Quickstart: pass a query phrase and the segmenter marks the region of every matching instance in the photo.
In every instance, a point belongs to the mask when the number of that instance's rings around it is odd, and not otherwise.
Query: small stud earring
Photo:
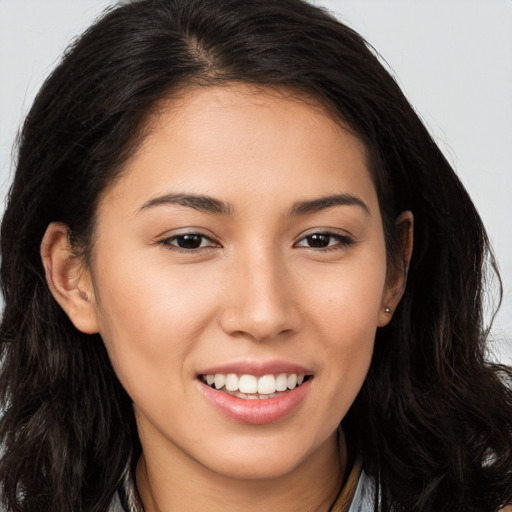
[[[385,307],[385,312],[386,314],[390,314],[391,313],[391,309],[389,307]]]

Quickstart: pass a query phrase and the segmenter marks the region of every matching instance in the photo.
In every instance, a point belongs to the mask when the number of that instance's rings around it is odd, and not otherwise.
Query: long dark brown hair
[[[382,512],[493,512],[512,500],[512,400],[509,369],[485,361],[486,332],[482,317],[485,277],[494,265],[486,232],[469,196],[397,85],[362,38],[325,11],[300,0],[132,0],[108,12],[72,46],[41,89],[21,130],[16,173],[1,230],[1,283],[6,303],[0,331],[2,368],[0,378],[0,397],[3,413],[0,423],[0,499],[8,510],[27,512],[105,512],[127,468],[135,463],[140,452],[131,401],[115,376],[100,336],[78,332],[54,300],[46,284],[39,248],[47,224],[57,220],[70,226],[70,242],[85,255],[90,247],[97,203],[144,136],[144,123],[156,102],[188,86],[239,82],[288,88],[320,101],[334,117],[346,124],[366,145],[383,217],[389,261],[396,259],[398,238],[393,220],[404,210],[412,210],[415,218],[414,250],[404,296],[390,325],[378,331],[371,368],[361,391],[343,423],[362,453],[365,471],[374,478]]]

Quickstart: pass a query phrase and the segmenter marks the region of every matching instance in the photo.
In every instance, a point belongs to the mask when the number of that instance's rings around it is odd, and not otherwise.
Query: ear
[[[378,326],[383,327],[389,323],[397,306],[403,295],[407,279],[407,275],[413,248],[413,231],[414,219],[411,211],[403,211],[395,222],[396,228],[399,232],[400,253],[396,262],[390,263],[396,267],[391,268],[388,273],[385,292],[384,293],[378,320]]]
[[[55,299],[66,313],[77,329],[88,334],[93,334],[99,331],[92,283],[90,273],[86,268],[82,259],[76,255],[71,246],[69,239],[69,229],[64,223],[53,222],[48,227],[42,241],[40,249],[42,260],[46,275],[46,279],[51,292]]]

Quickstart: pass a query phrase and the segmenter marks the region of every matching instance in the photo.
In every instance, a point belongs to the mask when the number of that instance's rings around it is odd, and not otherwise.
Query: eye
[[[295,244],[296,247],[305,247],[319,250],[326,249],[342,249],[355,243],[355,241],[349,236],[339,234],[326,232],[316,232],[308,235],[304,237]]]
[[[196,233],[186,233],[177,235],[164,239],[160,243],[166,246],[187,251],[191,251],[199,249],[218,246],[208,237],[202,234]]]

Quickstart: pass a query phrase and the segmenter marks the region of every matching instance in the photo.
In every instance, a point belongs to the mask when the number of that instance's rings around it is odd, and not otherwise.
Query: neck
[[[320,449],[305,459],[295,468],[284,475],[269,479],[239,479],[213,472],[193,460],[183,460],[175,455],[169,458],[162,457],[162,452],[154,453],[150,446],[145,447],[142,440],[143,452],[136,469],[137,488],[145,512],[170,512],[184,510],[191,512],[222,512],[243,510],[249,512],[265,510],[273,510],[281,512],[304,510],[319,512],[326,512],[337,495],[346,464],[345,447],[343,437],[338,448],[337,432],[331,436]]]

